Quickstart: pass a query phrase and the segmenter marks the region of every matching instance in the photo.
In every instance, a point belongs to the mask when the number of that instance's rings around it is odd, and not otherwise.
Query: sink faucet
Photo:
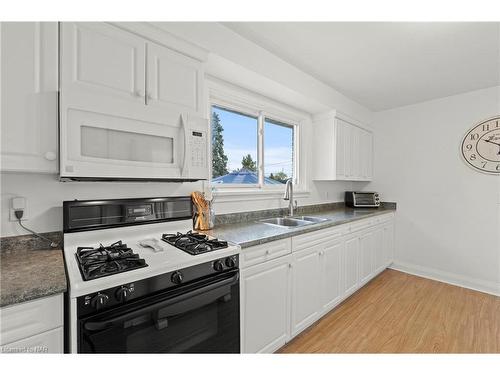
[[[286,181],[285,192],[283,199],[289,201],[289,216],[293,216],[294,214],[294,210],[297,205],[297,204],[296,200],[294,205],[293,194],[293,182],[292,178],[290,178]]]

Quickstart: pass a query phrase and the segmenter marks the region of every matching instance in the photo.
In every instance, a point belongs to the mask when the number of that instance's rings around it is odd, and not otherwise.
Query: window
[[[242,185],[260,187],[265,186],[269,188],[282,185],[290,178],[295,178],[295,126],[290,124],[278,121],[263,114],[251,115],[213,104],[211,108],[212,156],[212,185]]]
[[[294,178],[294,127],[283,123],[266,118],[264,125],[264,184],[286,183],[286,179]]]

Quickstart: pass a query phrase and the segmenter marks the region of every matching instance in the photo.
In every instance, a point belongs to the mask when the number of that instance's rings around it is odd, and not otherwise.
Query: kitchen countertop
[[[253,246],[318,230],[327,228],[391,212],[395,212],[395,207],[391,205],[387,206],[382,206],[376,209],[355,209],[343,207],[321,211],[315,211],[311,213],[301,212],[295,216],[306,215],[330,219],[328,221],[307,225],[301,227],[285,228],[262,223],[255,220],[233,224],[218,224],[214,229],[204,232],[215,237],[238,244],[242,249]]]
[[[0,253],[0,307],[2,307],[64,292],[67,290],[66,278],[63,254],[62,249],[34,249],[29,246],[25,247],[21,246],[28,244],[22,239],[16,240],[17,237],[30,237],[28,236],[11,237],[2,238],[2,250]]]

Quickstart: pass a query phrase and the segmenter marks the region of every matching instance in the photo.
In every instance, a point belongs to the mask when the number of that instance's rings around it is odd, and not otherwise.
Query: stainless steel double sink
[[[298,216],[294,217],[283,217],[271,218],[259,220],[259,222],[266,224],[286,228],[291,228],[314,224],[317,223],[321,223],[329,220],[329,219],[312,216]]]

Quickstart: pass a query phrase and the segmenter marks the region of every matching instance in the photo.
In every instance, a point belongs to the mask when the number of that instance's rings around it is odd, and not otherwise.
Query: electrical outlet
[[[15,211],[17,210],[11,208],[9,211],[9,220],[17,222],[18,220],[15,215]],[[28,215],[27,208],[24,208],[23,211],[23,216],[21,219],[21,221],[25,221],[28,220]]]
[[[28,219],[26,199],[25,197],[13,197],[11,200],[10,216],[9,214],[10,221],[18,221],[18,220],[15,214],[16,211],[23,211],[23,216],[21,219],[21,221],[29,220]]]

